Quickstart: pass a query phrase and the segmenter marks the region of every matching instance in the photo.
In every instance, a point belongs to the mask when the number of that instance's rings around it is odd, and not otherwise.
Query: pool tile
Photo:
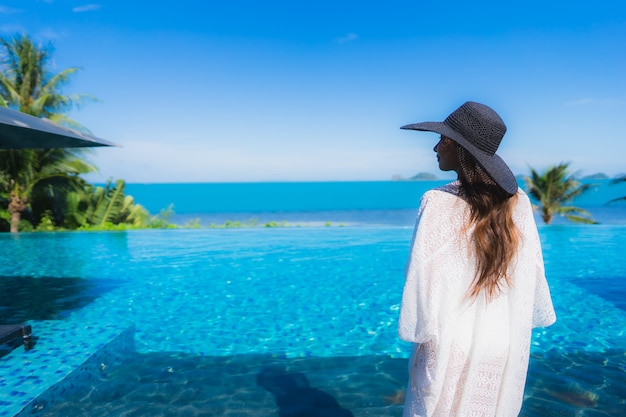
[[[80,380],[86,374],[93,374],[93,369],[99,369],[101,364],[118,361],[134,350],[134,326],[127,324],[105,325],[88,329],[81,329],[81,337],[87,336],[91,342],[83,342],[77,345],[72,342],[72,332],[68,331],[55,334],[53,330],[68,324],[63,322],[32,322],[33,330],[42,329],[42,333],[35,333],[39,338],[34,348],[28,352],[18,348],[0,359],[4,371],[0,380],[0,397],[3,406],[0,412],[0,416],[28,416],[41,409],[41,403],[53,404],[57,398],[63,398],[59,394],[67,391],[74,380]]]

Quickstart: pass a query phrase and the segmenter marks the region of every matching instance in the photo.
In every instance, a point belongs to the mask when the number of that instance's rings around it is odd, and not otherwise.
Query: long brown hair
[[[480,166],[472,155],[459,145],[458,152],[460,169],[458,173],[461,186],[461,195],[468,203],[470,207],[470,223],[467,228],[474,226],[471,236],[476,263],[475,277],[469,296],[476,298],[483,289],[487,300],[494,298],[502,289],[503,283],[511,287],[511,280],[508,272],[510,265],[516,254],[520,238],[520,233],[513,220],[513,211],[517,198],[516,194],[512,196],[506,192],[491,179]]]

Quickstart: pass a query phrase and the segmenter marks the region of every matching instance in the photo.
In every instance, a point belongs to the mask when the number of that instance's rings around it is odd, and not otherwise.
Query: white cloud
[[[72,8],[72,11],[77,13],[93,11],[99,10],[101,8],[101,4],[89,4],[85,5]]]
[[[339,38],[337,38],[337,42],[340,43],[345,43],[354,41],[358,39],[358,35],[354,33],[349,33],[344,36]]]

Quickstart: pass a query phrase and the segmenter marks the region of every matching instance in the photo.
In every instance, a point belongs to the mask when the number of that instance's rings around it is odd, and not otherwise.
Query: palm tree
[[[19,35],[11,39],[0,39],[0,49],[3,53],[0,57],[0,105],[12,108],[37,117],[45,117],[60,124],[81,130],[88,130],[68,117],[64,113],[90,97],[85,95],[62,95],[60,90],[79,69],[74,67],[55,74],[48,70],[48,62],[51,56],[51,49],[38,46],[26,35]],[[42,198],[46,197],[50,200],[51,194],[68,191],[85,184],[77,175],[95,171],[96,167],[82,160],[85,150],[76,149],[40,149],[6,150],[0,151],[0,170],[3,174],[0,186],[5,185],[0,193],[8,202],[8,211],[10,215],[11,232],[17,232],[23,213],[29,209],[32,195]]]
[[[571,202],[574,198],[580,195],[590,188],[591,184],[582,184],[574,178],[573,174],[569,175],[569,163],[563,163],[550,167],[544,172],[540,174],[530,166],[531,176],[525,178],[528,194],[538,203],[534,205],[535,210],[540,210],[543,220],[546,224],[550,224],[555,215],[560,215],[565,217],[569,220],[578,223],[592,224],[597,223],[591,218],[591,214],[582,208],[566,205]]]
[[[37,45],[26,35],[19,35],[9,40],[0,38],[0,47],[4,52],[0,60],[1,69],[0,74],[0,94],[2,98],[0,104],[37,117],[45,117],[53,121],[75,129],[87,131],[85,127],[67,117],[65,113],[74,107],[80,105],[87,100],[96,100],[92,95],[80,94],[62,95],[61,89],[80,68],[72,67],[55,74],[48,70],[48,62],[51,57],[52,50],[50,46],[45,48]]]
[[[626,182],[626,174],[619,176],[611,180],[610,184],[612,185],[617,184],[622,182]],[[622,196],[624,197],[620,197],[610,200],[609,203],[610,203],[618,201],[626,201],[626,196]]]
[[[19,231],[22,214],[28,212],[33,217],[32,222],[36,224],[44,211],[51,211],[59,221],[63,207],[58,203],[64,201],[66,196],[69,192],[83,188],[87,183],[78,175],[95,171],[95,167],[81,159],[80,155],[76,155],[76,150],[60,149],[43,149],[41,150],[4,150],[0,156],[0,171],[4,173],[5,196],[9,197],[8,210],[10,217],[10,231],[14,233]]]

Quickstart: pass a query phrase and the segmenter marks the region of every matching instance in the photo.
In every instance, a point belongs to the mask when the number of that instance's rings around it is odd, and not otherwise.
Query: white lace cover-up
[[[514,220],[522,235],[518,253],[509,270],[512,281],[512,287],[504,287],[499,296],[487,303],[481,293],[475,300],[467,295],[474,278],[475,264],[469,244],[470,230],[463,232],[463,227],[468,224],[469,206],[459,196],[459,182],[454,182],[424,194],[421,202],[407,266],[399,324],[399,334],[402,339],[414,343],[409,366],[409,379],[403,417],[457,417],[517,417],[521,408],[528,365],[532,328],[551,325],[556,319],[545,274],[539,238],[528,196],[519,189]]]

